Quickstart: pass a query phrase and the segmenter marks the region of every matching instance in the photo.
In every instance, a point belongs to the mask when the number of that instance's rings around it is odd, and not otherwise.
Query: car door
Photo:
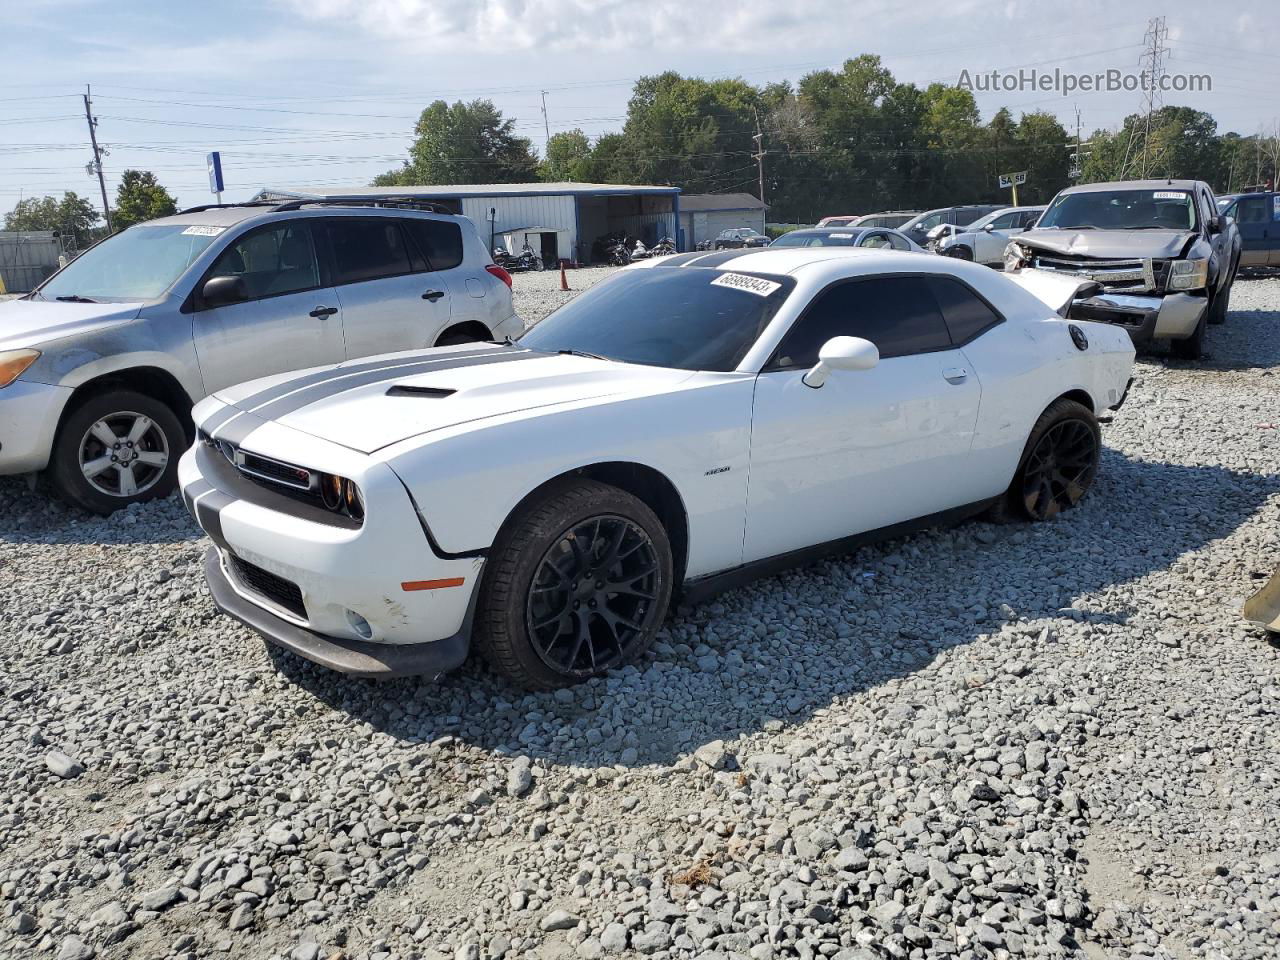
[[[206,392],[259,377],[343,360],[345,355],[340,311],[335,291],[323,283],[310,218],[297,218],[264,225],[246,232],[227,247],[202,278],[193,301],[193,337]],[[204,304],[199,293],[205,282],[220,275],[242,278],[247,300],[213,307]]]
[[[1269,198],[1264,195],[1240,197],[1233,206],[1234,212],[1227,214],[1235,218],[1242,242],[1241,266],[1267,266],[1271,256],[1272,234],[1276,228]]]
[[[985,229],[974,231],[975,247],[975,259],[981,263],[992,263],[1003,259],[1003,253],[1010,237],[1021,220],[1021,213],[1011,212],[997,217],[991,224],[991,230]]]
[[[760,559],[927,515],[966,503],[973,485],[964,479],[982,392],[961,351],[955,349],[924,275],[893,275],[842,281],[821,292],[797,320],[757,379],[753,412],[745,560]],[[861,336],[877,344],[883,357],[872,370],[833,373],[819,389],[804,385],[803,375],[815,363],[820,346],[833,336]]]
[[[335,217],[322,219],[321,228],[331,260],[334,281],[342,313],[347,358],[354,358],[431,346],[450,320],[453,293],[445,277],[426,270],[420,251],[412,244],[398,218],[384,217]]]

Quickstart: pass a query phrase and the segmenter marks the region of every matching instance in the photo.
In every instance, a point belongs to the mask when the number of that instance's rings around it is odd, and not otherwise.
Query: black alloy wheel
[[[615,514],[586,518],[566,530],[542,556],[531,583],[526,604],[526,628],[536,653],[547,666],[566,679],[588,677],[630,660],[636,647],[645,643],[659,597],[660,568],[656,548],[646,531],[633,521]]]
[[[1046,430],[1032,449],[1024,466],[1022,480],[1022,499],[1029,516],[1037,520],[1050,519],[1062,511],[1073,507],[1081,500],[1091,484],[1099,458],[1095,430],[1089,423],[1079,419],[1064,419],[1055,423]]]

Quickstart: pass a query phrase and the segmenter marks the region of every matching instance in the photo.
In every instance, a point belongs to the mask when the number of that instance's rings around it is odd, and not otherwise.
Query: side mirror
[[[839,336],[828,340],[819,350],[819,362],[803,376],[803,382],[808,386],[816,389],[822,386],[832,370],[854,371],[871,369],[877,365],[880,359],[878,348],[870,341],[860,337]]]
[[[1223,215],[1215,215],[1208,220],[1208,230],[1210,234],[1220,234],[1225,228]]]
[[[988,223],[983,227],[984,231],[989,233],[994,231],[994,227],[992,223]]]
[[[201,292],[201,298],[204,305],[211,308],[243,302],[249,299],[248,287],[242,276],[225,275],[211,278],[204,285]]]

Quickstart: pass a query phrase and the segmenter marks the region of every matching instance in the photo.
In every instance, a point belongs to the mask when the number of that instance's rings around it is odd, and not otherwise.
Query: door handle
[[[944,378],[951,384],[959,384],[965,382],[968,376],[967,368],[959,367],[944,368],[943,374]]]
[[[422,299],[434,302],[445,296],[444,291],[436,290],[428,290],[422,294]]]
[[[338,312],[338,307],[318,306],[309,313],[309,317],[324,319]]]

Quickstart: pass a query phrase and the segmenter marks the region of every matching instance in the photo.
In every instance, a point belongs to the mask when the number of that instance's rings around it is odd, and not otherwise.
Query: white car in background
[[[995,211],[965,227],[943,225],[930,235],[929,249],[937,253],[1002,269],[1005,250],[1011,237],[1032,228],[1046,208],[1045,206],[1011,207]]]
[[[521,686],[547,688],[577,682],[638,658],[651,643],[676,593],[690,600],[811,558],[986,511],[1035,521],[1077,505],[1095,478],[1101,449],[1098,416],[1123,402],[1135,352],[1123,329],[1063,319],[1078,282],[1029,271],[1017,281],[970,263],[883,250],[800,248],[677,255],[628,267],[578,296],[512,344],[465,345],[368,359],[221,389],[194,410],[200,439],[179,465],[184,500],[213,542],[205,568],[216,605],[282,646],[334,669],[362,675],[438,674],[461,664],[473,641],[493,666]]]

